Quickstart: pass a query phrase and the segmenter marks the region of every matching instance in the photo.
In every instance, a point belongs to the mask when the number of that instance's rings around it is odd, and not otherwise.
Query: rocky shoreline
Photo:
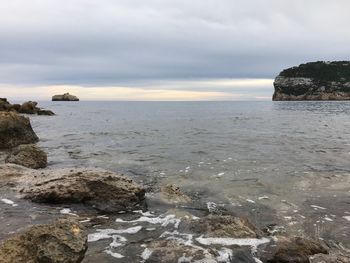
[[[0,148],[9,151],[6,161],[12,163],[0,164],[0,190],[9,192],[21,202],[37,203],[40,208],[42,204],[53,208],[57,206],[76,207],[76,212],[67,207],[59,210],[58,219],[52,218],[52,222],[31,226],[24,226],[24,230],[3,241],[0,246],[0,262],[108,262],[113,260],[123,262],[302,262],[349,262],[350,257],[346,249],[327,242],[302,235],[289,234],[275,229],[271,226],[259,227],[252,224],[250,219],[212,204],[199,207],[194,199],[174,184],[168,184],[148,193],[145,187],[124,175],[96,168],[88,168],[40,169],[46,166],[45,155],[33,144],[39,139],[33,130],[28,118],[12,112],[0,112]],[[166,207],[165,211],[148,211],[148,204],[152,202],[156,202]],[[16,203],[4,197],[1,201],[12,207],[17,207]],[[197,209],[181,209],[184,207],[192,207]]]
[[[283,70],[275,79],[274,84],[275,91],[272,99],[275,101],[292,101],[315,100],[350,100],[350,61],[342,61],[326,62],[320,61],[318,62],[311,62]]]

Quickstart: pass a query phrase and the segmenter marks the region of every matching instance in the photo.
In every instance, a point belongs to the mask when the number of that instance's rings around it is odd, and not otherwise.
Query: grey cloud
[[[150,0],[146,1],[128,0],[102,0],[98,1],[80,0],[71,1],[43,0],[30,1],[22,0],[13,0],[0,2],[0,83],[45,85],[49,84],[114,85],[156,80],[218,78],[272,78],[283,68],[307,61],[347,59],[350,52],[350,31],[346,29],[350,22],[349,12],[350,4],[347,0],[330,1],[326,0],[296,0],[292,1],[270,0],[265,1],[257,0],[192,0]]]

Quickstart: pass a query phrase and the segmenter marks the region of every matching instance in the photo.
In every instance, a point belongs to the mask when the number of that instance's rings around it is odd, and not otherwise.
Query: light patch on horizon
[[[114,86],[102,87],[98,86],[92,87],[88,87],[73,85],[59,85],[32,87],[12,86],[0,86],[0,90],[1,94],[10,100],[50,100],[53,94],[62,94],[68,92],[78,96],[82,100],[118,100],[141,101],[192,101],[215,100],[267,100],[271,99],[273,79],[219,79],[217,80],[183,81],[177,81],[148,84],[133,86]],[[259,91],[255,93],[248,90],[253,88]],[[30,92],[23,92],[27,89]],[[243,92],[246,88],[248,92]]]

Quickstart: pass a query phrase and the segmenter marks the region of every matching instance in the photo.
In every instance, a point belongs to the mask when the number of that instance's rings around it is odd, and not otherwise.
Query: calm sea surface
[[[199,171],[203,174],[211,175],[216,173],[225,172],[225,177],[233,178],[256,177],[283,177],[299,172],[310,171],[350,171],[350,103],[346,102],[82,102],[76,103],[58,102],[40,103],[58,114],[54,117],[31,117],[33,125],[41,140],[40,145],[50,153],[50,166],[97,166],[109,169],[139,174],[146,177],[152,175],[176,176],[181,174],[180,170],[191,172]],[[209,165],[198,166],[201,161]]]

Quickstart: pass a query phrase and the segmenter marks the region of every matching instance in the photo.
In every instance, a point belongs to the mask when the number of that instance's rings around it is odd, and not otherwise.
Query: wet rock
[[[37,111],[38,116],[39,115],[53,116],[56,114],[50,110],[40,109]]]
[[[5,162],[10,163],[21,165],[30,168],[34,169],[45,168],[47,165],[47,154],[37,146],[32,144],[27,144],[29,145],[21,145],[12,150],[12,151],[8,156],[5,161]]]
[[[328,252],[327,248],[323,245],[316,241],[300,237],[294,237],[290,238],[282,237],[278,237],[277,246],[273,249],[274,251],[270,254],[272,255],[267,258],[266,262],[271,263],[309,263],[309,257],[316,254],[327,254]]]
[[[15,147],[21,144],[27,144],[36,142],[38,139],[37,135],[34,132],[31,126],[30,121],[28,118],[19,115],[13,112],[0,112],[0,149],[6,149],[10,148]]]
[[[166,203],[172,203],[170,204],[177,203],[188,203],[192,201],[190,197],[183,193],[182,192],[179,187],[173,184],[169,184],[161,188],[160,195],[161,202],[162,201]]]
[[[201,235],[205,237],[218,237],[241,238],[259,238],[261,234],[259,230],[246,219],[238,217],[231,216],[227,216],[209,215],[209,216],[197,219],[186,220],[180,224],[180,229],[182,229],[186,232],[195,233]]]
[[[37,170],[33,170],[22,166],[8,163],[9,164],[4,164],[0,165],[0,186],[12,187],[15,190],[18,185],[19,187],[22,176],[23,177],[33,177],[37,175]]]
[[[0,111],[11,111],[19,113],[27,114],[31,114],[46,115],[51,116],[55,115],[52,111],[43,109],[37,107],[38,103],[33,101],[28,101],[23,103],[22,105],[18,104],[12,104],[8,102],[6,98],[0,98]]]
[[[75,96],[68,93],[66,93],[62,95],[55,95],[52,97],[52,101],[79,101],[79,98]]]
[[[29,101],[24,103],[20,106],[20,107],[18,111],[19,113],[30,114],[35,114],[41,109],[37,107],[38,102]]]
[[[21,190],[25,198],[35,202],[52,203],[80,203],[88,205],[105,212],[113,212],[132,209],[142,204],[144,200],[145,190],[130,179],[125,176],[104,170],[96,169],[59,169],[53,170],[41,171],[36,177],[30,176],[22,178],[21,184],[25,186]]]
[[[2,244],[0,246],[0,263],[34,263],[38,262],[63,263],[77,263],[82,261],[87,248],[87,235],[81,225],[76,222],[64,219],[60,219],[51,224],[34,226],[24,233],[20,234],[8,239]]]
[[[310,263],[346,263],[350,262],[350,254],[348,253],[346,254],[342,252],[336,252],[334,253],[330,253],[329,255],[325,254],[319,254],[309,257]]]

